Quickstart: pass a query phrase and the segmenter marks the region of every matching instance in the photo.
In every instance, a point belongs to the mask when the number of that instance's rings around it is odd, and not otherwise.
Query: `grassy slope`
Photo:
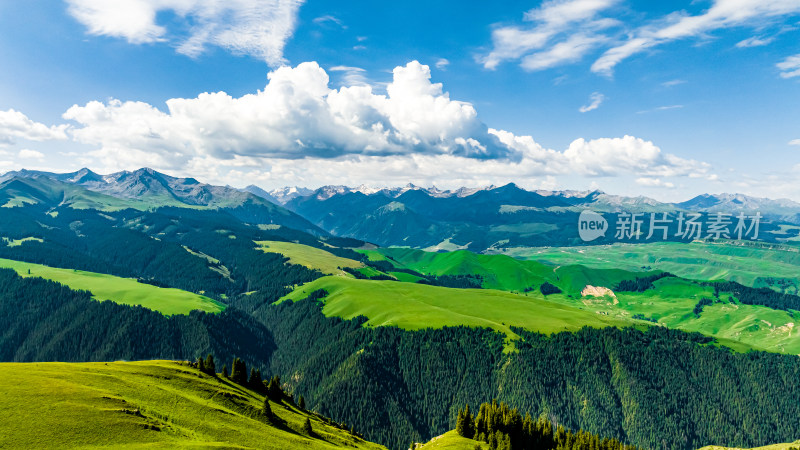
[[[722,279],[736,281],[746,285],[754,286],[758,277],[774,277],[796,279],[800,276],[800,253],[797,248],[786,246],[774,248],[766,248],[700,242],[686,243],[619,244],[599,246],[509,249],[506,253],[511,256],[551,263],[557,265],[579,264],[595,268],[616,268],[628,270],[642,270],[643,267],[667,271],[686,278],[702,280]]]
[[[789,313],[764,307],[738,304],[716,304],[706,307],[698,317],[693,313],[694,307],[702,297],[712,298],[712,291],[695,283],[671,279],[662,280],[656,283],[657,289],[641,293],[617,292],[618,304],[609,299],[581,298],[580,292],[588,284],[612,288],[621,280],[646,275],[646,272],[631,272],[617,267],[635,270],[625,259],[622,249],[615,248],[599,269],[580,265],[553,267],[534,261],[519,261],[504,255],[479,255],[464,251],[448,253],[433,253],[401,248],[384,248],[364,252],[371,260],[388,260],[398,266],[436,275],[455,274],[479,274],[484,276],[484,285],[495,286],[503,290],[520,291],[520,286],[535,286],[546,280],[557,285],[568,295],[549,295],[546,300],[628,321],[637,313],[670,327],[687,331],[695,331],[718,338],[722,343],[738,350],[758,349],[800,355],[800,322]],[[786,255],[776,250],[766,251],[768,256],[762,256],[766,250],[707,244],[693,244],[693,248],[686,250],[679,248],[671,251],[696,253],[697,258],[694,264],[700,264],[699,254],[714,250],[720,255],[729,252],[735,255],[752,253],[748,259],[741,261],[731,256],[732,263],[744,268],[760,264],[755,258],[762,257],[769,262],[785,258],[788,265],[793,254]],[[597,257],[601,256],[602,248],[592,248]],[[615,264],[613,258],[620,258],[624,263]],[[547,249],[557,254],[560,249]],[[574,261],[565,258],[564,264]],[[590,264],[590,260],[580,260]],[[587,253],[574,253],[581,256]]]
[[[555,267],[536,261],[520,260],[504,255],[491,255],[477,254],[466,250],[444,253],[437,253],[405,248],[382,248],[375,250],[362,250],[371,260],[388,260],[399,267],[410,269],[424,274],[437,275],[463,275],[467,274],[482,275],[484,288],[521,292],[528,288],[537,287],[546,281],[558,286],[569,294],[576,295],[588,284],[610,287],[625,279],[632,279],[643,274],[619,269],[614,267],[597,269],[574,265],[561,267]]]
[[[488,450],[489,448],[488,444],[459,436],[454,430],[437,437],[435,437],[423,445],[417,447],[416,450],[474,450],[477,448],[484,450]]]
[[[748,450],[787,450],[791,448],[800,448],[800,440],[790,443],[783,443],[753,448]],[[738,448],[709,445],[701,448],[698,450],[743,450]]]
[[[271,403],[271,408],[282,424],[277,428],[261,420],[257,413],[263,402],[263,397],[234,384],[204,375],[200,378],[198,370],[170,361],[144,361],[139,362],[89,363],[2,363],[0,369],[0,448],[251,448],[274,449],[298,448],[321,449],[342,447],[383,448],[363,441],[321,422],[316,416],[300,411],[292,405]],[[318,436],[312,438],[301,433],[302,424],[306,417],[311,417],[312,428]],[[137,409],[142,416],[126,413]]]
[[[618,304],[609,299],[596,299],[589,297],[574,299],[561,295],[549,295],[548,300],[573,306],[579,304],[580,308],[623,319],[639,314],[671,328],[697,332],[718,338],[723,344],[738,350],[756,349],[791,354],[800,354],[800,322],[787,312],[763,307],[728,302],[729,294],[720,295],[724,302],[706,306],[698,317],[692,311],[702,297],[713,299],[713,290],[685,280],[670,278],[655,281],[656,289],[640,293],[616,292]]]
[[[340,275],[351,277],[353,276],[339,269],[339,267],[355,268],[364,268],[363,264],[357,261],[337,256],[324,250],[297,243],[273,241],[257,241],[256,243],[262,251],[273,253],[278,253],[288,257],[291,264],[295,264],[302,265],[309,268],[319,270],[323,273],[331,275]]]
[[[224,310],[224,305],[208,297],[182,290],[170,288],[163,288],[139,282],[133,279],[117,277],[111,275],[68,269],[54,268],[42,265],[16,261],[0,258],[0,267],[14,269],[23,277],[33,276],[49,279],[63,284],[73,289],[91,291],[95,299],[103,301],[108,300],[125,305],[139,305],[167,315],[180,314],[187,314],[192,310],[202,310],[208,312],[216,313]]]
[[[336,316],[348,319],[361,315],[368,317],[367,326],[397,326],[404,329],[415,330],[424,328],[462,325],[492,328],[504,333],[512,340],[518,337],[509,328],[515,326],[547,333],[579,329],[584,326],[600,327],[631,324],[622,319],[610,318],[593,312],[583,311],[574,307],[545,300],[539,295],[526,296],[495,290],[473,289],[454,289],[411,283],[388,281],[361,280],[332,276],[327,276],[302,286],[291,293],[285,299],[296,301],[304,298],[317,289],[325,289],[329,293],[322,312],[328,316]]]

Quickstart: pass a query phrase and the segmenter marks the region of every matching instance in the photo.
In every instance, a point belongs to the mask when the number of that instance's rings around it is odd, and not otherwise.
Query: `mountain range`
[[[202,183],[195,179],[174,177],[146,168],[101,175],[85,168],[78,171],[64,174],[26,170],[8,172],[0,177],[0,188],[7,198],[3,203],[34,202],[49,195],[50,201],[71,203],[77,207],[124,208],[142,209],[164,207],[221,209],[248,223],[281,225],[319,235],[350,237],[384,246],[406,246],[434,251],[464,249],[480,252],[492,251],[503,248],[580,245],[576,227],[579,214],[586,209],[608,215],[611,221],[625,213],[642,213],[645,219],[652,213],[754,213],[758,211],[764,219],[760,238],[769,241],[783,241],[795,238],[800,230],[800,203],[785,199],[774,200],[737,194],[703,194],[684,202],[669,203],[642,196],[634,197],[617,196],[598,191],[528,191],[512,183],[502,186],[445,190],[408,185],[401,187],[377,189],[364,186],[324,186],[314,190],[300,187],[286,187],[268,191],[253,185],[241,189]],[[608,233],[592,244],[605,244],[616,242],[613,233]]]

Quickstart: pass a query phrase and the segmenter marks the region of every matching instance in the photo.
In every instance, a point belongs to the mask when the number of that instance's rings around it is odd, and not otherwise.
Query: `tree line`
[[[635,446],[626,445],[613,438],[605,438],[583,430],[573,431],[561,425],[556,425],[543,417],[534,420],[529,412],[522,416],[519,410],[495,399],[490,403],[482,403],[477,414],[473,415],[468,405],[459,411],[456,420],[456,432],[463,437],[487,443],[492,450],[637,450]]]

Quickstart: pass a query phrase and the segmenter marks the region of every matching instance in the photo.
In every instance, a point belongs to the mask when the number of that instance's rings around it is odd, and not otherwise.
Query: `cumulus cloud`
[[[532,71],[541,70],[580,59],[589,51],[608,39],[601,31],[619,24],[616,20],[597,17],[600,12],[616,4],[619,0],[548,0],[538,7],[530,10],[524,14],[524,20],[532,24],[526,27],[514,26],[497,26],[492,33],[493,49],[487,54],[479,57],[479,61],[488,69],[494,69],[503,61],[522,59],[522,67]],[[573,29],[583,30],[575,34],[568,34]]]
[[[609,49],[593,63],[591,70],[596,73],[609,76],[613,74],[614,67],[624,60],[636,54],[659,45],[681,39],[703,36],[710,31],[737,26],[761,27],[777,17],[800,13],[800,3],[794,0],[715,0],[709,9],[698,15],[692,15],[682,11],[673,13],[653,23],[642,26],[633,31],[624,42]]]
[[[272,65],[280,64],[283,60],[283,47],[294,31],[297,13],[304,0],[118,0],[111,2],[104,0],[66,0],[69,6],[68,11],[78,21],[87,27],[88,33],[92,35],[122,38],[133,44],[141,44],[167,41],[176,44],[178,52],[194,57],[203,53],[207,45],[215,45],[238,54],[246,54],[263,60]],[[174,28],[168,29],[166,25],[157,23],[158,15],[165,12],[172,13],[179,20],[167,22]]]
[[[67,139],[66,129],[68,125],[50,126],[31,120],[24,114],[13,109],[5,111],[0,111],[0,146],[14,144],[17,139],[36,141],[63,140]]]
[[[605,96],[601,93],[595,92],[590,95],[590,103],[579,108],[579,112],[584,113],[597,109],[602,103],[605,99]]]
[[[23,149],[19,151],[17,156],[22,159],[34,159],[43,160],[45,156],[44,154],[38,151],[33,150],[29,149]]]
[[[800,76],[800,54],[792,56],[788,57],[783,61],[775,65],[781,71],[780,74],[781,77],[786,79]]]
[[[75,140],[95,147],[88,155],[111,170],[147,166],[217,179],[216,170],[227,170],[248,175],[253,181],[267,176],[273,185],[284,183],[314,185],[355,181],[382,185],[410,181],[430,184],[446,182],[474,185],[503,181],[536,180],[554,185],[556,176],[616,177],[621,176],[653,177],[704,176],[710,171],[709,165],[662,152],[654,143],[630,136],[573,141],[565,151],[547,149],[530,137],[484,126],[472,104],[451,99],[441,84],[432,82],[429,68],[415,61],[395,68],[385,95],[376,93],[367,85],[346,86],[331,90],[327,73],[314,62],[276,69],[268,75],[269,82],[262,91],[236,98],[223,92],[205,93],[191,99],[169,99],[163,111],[147,103],[115,100],[72,106],[63,117],[76,123],[69,131]]]
[[[193,99],[168,99],[166,112],[141,102],[91,102],[83,106],[73,106],[63,116],[80,124],[72,133],[78,141],[99,146],[106,152],[118,152],[127,149],[159,153],[166,160],[182,161],[199,154],[228,160],[241,156],[295,159],[307,157],[332,158],[347,154],[395,155],[411,152],[461,155],[486,159],[509,156],[508,150],[499,145],[477,118],[477,114],[472,104],[451,100],[440,83],[431,83],[429,68],[415,61],[394,69],[393,80],[387,87],[388,96],[375,94],[370,86],[351,86],[330,90],[328,74],[316,62],[303,63],[295,67],[282,67],[268,74],[269,82],[263,91],[235,98],[223,92],[205,93]]]

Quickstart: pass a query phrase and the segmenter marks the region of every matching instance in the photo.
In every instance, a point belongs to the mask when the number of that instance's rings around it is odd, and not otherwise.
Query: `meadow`
[[[271,410],[278,418],[269,422],[259,414],[264,401],[264,396],[222,378],[208,376],[185,364],[172,361],[141,361],[137,362],[50,363],[0,363],[0,448],[164,448],[253,448],[282,450],[288,448],[326,449],[343,447],[369,449],[381,449],[385,447],[369,443],[330,425],[322,418],[302,410],[287,401],[270,402]],[[302,431],[306,417],[312,423],[313,436]]]
[[[0,267],[13,269],[20,275],[24,277],[39,277],[55,281],[65,285],[73,289],[91,291],[95,300],[106,301],[127,305],[138,305],[161,313],[165,315],[186,314],[193,310],[199,310],[212,313],[218,313],[225,309],[225,305],[211,298],[198,294],[178,289],[157,287],[149,284],[139,282],[135,279],[118,277],[110,275],[71,269],[54,268],[48,266],[0,258]]]
[[[329,293],[324,299],[323,313],[327,316],[334,316],[349,319],[359,316],[367,316],[366,326],[395,326],[408,330],[457,326],[487,327],[506,334],[509,351],[518,337],[510,327],[519,327],[547,334],[563,331],[575,331],[585,326],[596,327],[623,326],[629,323],[622,319],[614,318],[545,300],[539,295],[524,296],[498,290],[478,289],[457,289],[392,281],[362,280],[332,276],[328,276],[303,285],[281,300],[297,301],[306,298],[313,292],[323,288]]]
[[[787,244],[749,244],[725,242],[717,243],[695,241],[690,243],[669,242],[646,244],[619,244],[595,246],[527,248],[506,249],[503,253],[514,258],[533,260],[558,266],[579,264],[594,268],[616,268],[634,271],[651,270],[663,270],[685,278],[699,280],[728,280],[755,287],[768,286],[775,287],[776,283],[768,279],[782,279],[787,281],[785,292],[796,294],[800,283],[800,247]]]

